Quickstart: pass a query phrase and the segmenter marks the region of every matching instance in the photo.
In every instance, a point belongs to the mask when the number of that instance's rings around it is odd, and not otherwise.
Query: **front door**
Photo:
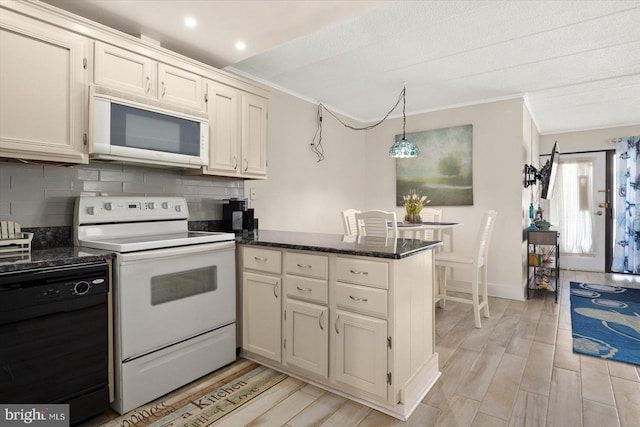
[[[560,230],[560,265],[561,269],[605,272],[606,244],[606,219],[609,213],[605,205],[610,199],[606,183],[606,152],[589,152],[587,153],[561,154],[554,193],[549,205],[549,221]],[[548,156],[541,156],[543,163]]]

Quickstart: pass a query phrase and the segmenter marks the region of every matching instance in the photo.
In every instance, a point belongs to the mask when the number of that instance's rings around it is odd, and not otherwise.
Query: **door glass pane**
[[[214,292],[217,288],[217,266],[209,267],[157,276],[151,278],[151,304],[156,305],[208,292]]]
[[[594,241],[592,215],[595,159],[560,159],[554,194],[550,202],[550,222],[558,227],[560,231],[560,247],[562,253],[580,255],[594,255]]]

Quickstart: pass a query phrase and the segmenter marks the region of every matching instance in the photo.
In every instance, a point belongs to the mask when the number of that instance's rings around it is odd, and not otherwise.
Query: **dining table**
[[[464,224],[457,222],[439,222],[406,223],[398,221],[397,226],[399,236],[405,238],[415,238],[424,240],[425,231],[430,230],[434,230],[434,240],[442,240],[442,232],[459,226]]]

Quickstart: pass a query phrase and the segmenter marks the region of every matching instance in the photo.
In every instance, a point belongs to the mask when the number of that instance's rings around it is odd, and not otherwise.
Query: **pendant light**
[[[405,99],[406,89],[404,84],[395,104],[386,114],[382,119],[372,124],[361,127],[357,127],[344,122],[340,117],[327,108],[321,102],[317,106],[316,118],[317,126],[317,130],[310,145],[312,151],[318,158],[318,162],[325,160],[324,149],[322,145],[323,136],[322,132],[323,124],[323,111],[326,111],[340,123],[347,128],[358,131],[364,131],[372,129],[383,123],[398,106],[401,100],[403,101],[403,135],[402,139],[394,144],[389,151],[391,157],[402,158],[416,157],[419,153],[418,147],[413,143],[407,140],[405,132],[406,118],[406,103]]]
[[[403,134],[402,139],[398,141],[393,144],[389,151],[390,156],[396,158],[410,158],[417,157],[419,153],[419,150],[416,144],[406,139],[406,134],[405,130],[406,124],[406,85],[403,89]]]

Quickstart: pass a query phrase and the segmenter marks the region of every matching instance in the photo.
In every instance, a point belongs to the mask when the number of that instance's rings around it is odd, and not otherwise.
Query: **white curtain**
[[[593,255],[594,249],[592,215],[592,201],[593,195],[595,160],[591,159],[583,159],[577,160],[561,158],[559,164],[554,192],[550,205],[549,221],[560,229],[560,247],[562,253],[581,255]]]

